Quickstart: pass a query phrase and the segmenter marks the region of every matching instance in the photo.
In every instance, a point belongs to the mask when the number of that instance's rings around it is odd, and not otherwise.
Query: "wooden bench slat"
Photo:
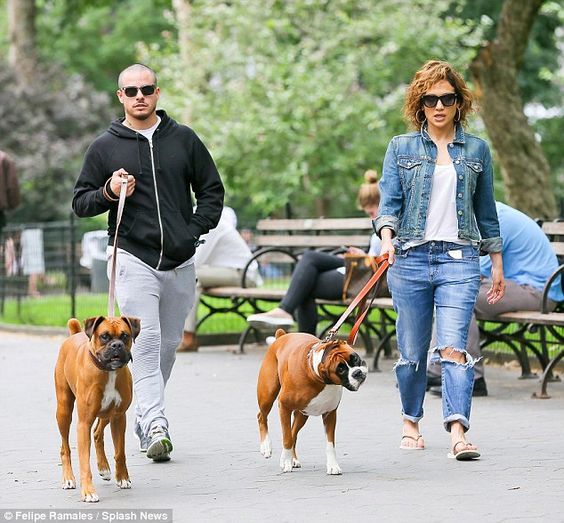
[[[370,218],[308,218],[306,219],[262,219],[257,222],[257,231],[314,231],[361,230],[372,231],[372,225]]]
[[[477,315],[477,319],[485,321],[509,323],[515,322],[522,323],[528,323],[540,325],[547,325],[564,326],[564,313],[554,312],[544,314],[537,311],[518,311],[505,313],[492,317]]]
[[[542,229],[545,234],[550,235],[564,235],[564,222],[547,221],[542,224]]]
[[[325,247],[356,246],[362,246],[367,247],[370,240],[368,235],[325,235],[321,236],[309,235],[266,235],[262,236],[256,236],[254,240],[255,245],[259,247],[267,246],[282,247],[310,247],[314,248]]]
[[[557,256],[564,256],[564,242],[551,242],[551,245],[554,251]]]

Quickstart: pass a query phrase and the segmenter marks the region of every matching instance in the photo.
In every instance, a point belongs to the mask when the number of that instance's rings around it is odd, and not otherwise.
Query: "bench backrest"
[[[254,242],[257,247],[286,247],[298,249],[308,248],[325,249],[332,249],[351,246],[367,249],[372,231],[372,224],[369,217],[361,218],[328,218],[294,219],[262,219],[257,224]]]
[[[554,251],[561,261],[564,256],[564,221],[547,221],[542,224],[542,229],[544,233],[548,236],[551,241],[551,245]]]

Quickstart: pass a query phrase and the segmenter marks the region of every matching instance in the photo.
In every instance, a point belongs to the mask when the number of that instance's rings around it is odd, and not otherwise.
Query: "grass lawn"
[[[44,295],[38,298],[25,297],[18,300],[13,298],[7,299],[4,304],[4,312],[0,316],[0,322],[14,324],[45,326],[65,327],[71,315],[71,300],[69,295]],[[107,294],[99,294],[85,293],[76,295],[76,305],[75,316],[82,321],[89,317],[105,314],[107,309]],[[199,332],[203,334],[212,333],[218,333],[241,332],[246,326],[246,322],[235,314],[221,314],[211,318],[203,324]],[[200,303],[198,317],[204,317],[207,308]],[[217,304],[221,307],[222,301],[218,299]]]

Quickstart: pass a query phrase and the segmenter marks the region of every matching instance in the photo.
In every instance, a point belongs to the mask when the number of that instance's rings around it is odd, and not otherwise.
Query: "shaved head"
[[[153,78],[153,84],[157,86],[157,77],[155,71],[150,68],[144,64],[136,63],[122,70],[118,77],[118,88],[125,87],[122,84],[123,77],[128,73],[136,73],[147,72],[151,74]]]

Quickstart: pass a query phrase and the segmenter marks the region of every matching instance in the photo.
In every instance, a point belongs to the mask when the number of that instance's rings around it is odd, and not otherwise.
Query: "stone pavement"
[[[275,455],[269,461],[260,456],[256,418],[255,384],[264,347],[254,347],[245,356],[232,353],[233,347],[204,348],[198,353],[179,353],[168,391],[168,412],[175,449],[171,463],[155,464],[137,451],[137,441],[129,428],[126,441],[128,465],[133,484],[131,490],[120,490],[111,482],[103,482],[93,469],[100,502],[88,505],[79,501],[79,490],[60,489],[59,436],[56,424],[53,369],[62,336],[0,332],[0,388],[2,441],[0,481],[0,522],[5,509],[71,509],[78,511],[93,509],[173,509],[174,522],[276,522],[397,521],[564,522],[564,383],[550,384],[551,400],[531,400],[537,380],[519,381],[517,369],[487,367],[489,398],[475,398],[470,440],[479,445],[483,455],[479,462],[463,463],[447,459],[448,438],[442,427],[439,398],[426,398],[426,416],[421,426],[428,448],[422,452],[399,451],[400,413],[391,361],[382,361],[383,372],[371,373],[359,393],[344,392],[337,428],[337,453],[343,476],[325,475],[325,443],[321,419],[313,417],[301,432],[298,450],[303,469],[281,475],[277,462],[282,443],[276,409],[269,417]],[[71,428],[74,466],[77,475],[76,424]],[[106,450],[111,464],[114,450],[106,430]]]

